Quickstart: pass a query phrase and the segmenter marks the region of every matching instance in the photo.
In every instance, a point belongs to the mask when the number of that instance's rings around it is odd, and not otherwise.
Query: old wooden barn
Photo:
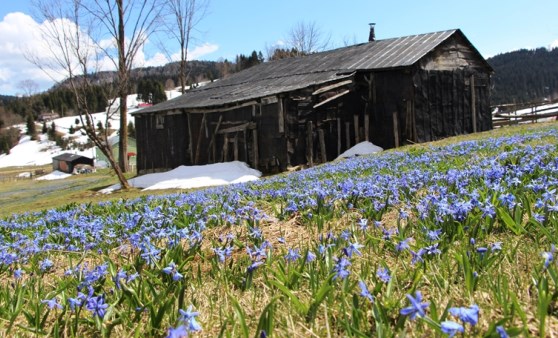
[[[372,26],[369,42],[301,57],[267,62],[190,91],[179,97],[139,111],[135,113],[138,155],[137,160],[138,172],[143,173],[171,169],[181,165],[193,165],[235,160],[243,161],[264,172],[283,171],[289,166],[311,165],[332,160],[345,150],[366,139],[384,148],[398,147],[403,144],[429,141],[455,135],[492,129],[489,101],[490,77],[493,70],[460,30],[453,30],[381,40],[375,40]]]

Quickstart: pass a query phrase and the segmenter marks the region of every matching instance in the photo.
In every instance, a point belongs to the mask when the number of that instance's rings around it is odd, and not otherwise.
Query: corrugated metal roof
[[[405,67],[413,65],[440,44],[457,32],[461,33],[458,29],[439,32],[388,39],[374,41],[296,58],[285,59],[264,63],[234,74],[227,78],[190,91],[181,96],[154,106],[143,109],[134,114],[139,114],[178,109],[208,108],[241,103],[255,99],[287,92],[308,87],[314,85],[337,81],[348,77],[350,73],[363,70],[378,70]]]
[[[62,161],[71,162],[81,158],[85,158],[89,160],[92,160],[89,158],[81,155],[68,153],[63,153],[52,158],[53,160],[57,160]]]

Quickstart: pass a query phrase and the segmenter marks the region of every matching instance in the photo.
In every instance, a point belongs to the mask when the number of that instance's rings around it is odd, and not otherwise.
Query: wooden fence
[[[514,125],[528,123],[546,122],[550,120],[556,120],[558,116],[558,100],[553,101],[537,102],[522,104],[504,104],[491,107],[492,111],[499,110],[493,114],[493,127],[495,128],[508,125]]]

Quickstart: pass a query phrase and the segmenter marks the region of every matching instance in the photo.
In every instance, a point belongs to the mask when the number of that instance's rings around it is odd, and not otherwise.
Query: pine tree
[[[27,119],[27,135],[31,136],[31,140],[37,140],[37,134],[35,122],[32,114],[28,114]]]

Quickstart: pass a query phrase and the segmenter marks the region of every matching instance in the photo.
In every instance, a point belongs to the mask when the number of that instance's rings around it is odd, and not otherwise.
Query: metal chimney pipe
[[[375,23],[369,23],[370,29],[369,38],[369,42],[375,41]]]

